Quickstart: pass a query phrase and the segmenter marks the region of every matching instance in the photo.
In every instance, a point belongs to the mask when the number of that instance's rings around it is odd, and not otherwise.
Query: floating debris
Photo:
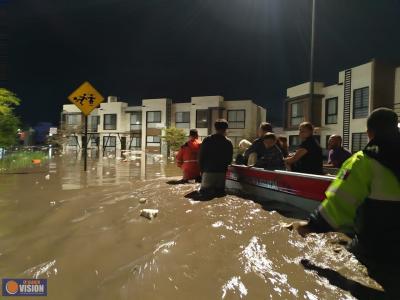
[[[145,198],[140,198],[139,201],[139,203],[143,204],[147,202],[147,199]]]
[[[142,209],[140,212],[140,216],[142,216],[151,220],[158,215],[158,209]]]
[[[46,180],[50,180],[50,174],[47,174],[45,177]]]

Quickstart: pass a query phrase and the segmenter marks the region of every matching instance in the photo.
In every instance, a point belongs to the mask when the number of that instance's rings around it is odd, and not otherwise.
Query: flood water
[[[179,171],[174,164],[152,159],[125,162],[111,158],[89,161],[88,173],[83,173],[81,162],[74,157],[65,156],[52,159],[45,167],[28,170],[27,174],[0,175],[0,278],[48,278],[48,299],[278,299],[354,299],[350,293],[333,285],[313,271],[307,270],[299,263],[304,257],[317,266],[337,271],[347,278],[367,286],[379,288],[377,284],[367,276],[367,271],[341,244],[345,236],[338,234],[312,234],[305,239],[281,226],[293,220],[254,202],[231,195],[205,202],[192,201],[184,196],[198,187],[198,184],[168,185],[167,180],[178,179]],[[159,215],[152,220],[141,217],[140,210],[144,208],[159,208]],[[139,201],[144,198],[148,201],[142,205]]]

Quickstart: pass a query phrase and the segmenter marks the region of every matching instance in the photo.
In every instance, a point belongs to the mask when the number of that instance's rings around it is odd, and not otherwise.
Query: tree
[[[4,88],[0,88],[0,147],[5,147],[10,146],[15,144],[16,140],[18,127],[20,124],[19,120],[13,113],[13,109],[21,103],[20,99],[13,93]]]
[[[166,142],[171,151],[177,151],[185,142],[187,138],[187,135],[184,130],[180,128],[171,127],[165,129],[165,136],[163,136],[163,138]]]
[[[20,123],[18,118],[11,113],[7,113],[9,114],[0,114],[0,148],[11,146],[15,144],[16,143],[17,133],[18,128]]]
[[[15,94],[8,90],[3,88],[0,88],[0,114],[4,115],[7,114],[11,114],[14,108],[14,107],[19,105],[21,101],[20,100]]]

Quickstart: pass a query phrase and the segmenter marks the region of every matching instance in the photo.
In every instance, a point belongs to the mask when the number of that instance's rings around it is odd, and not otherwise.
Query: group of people
[[[259,125],[257,134],[258,138],[251,143],[247,140],[240,140],[239,147],[240,153],[236,156],[235,163],[252,167],[263,168],[267,170],[289,170],[297,172],[323,175],[323,160],[322,149],[313,135],[314,128],[310,122],[302,122],[299,127],[299,136],[302,142],[294,153],[289,153],[287,139],[286,137],[278,137],[273,133],[273,129],[270,123],[264,122]],[[189,139],[180,149],[176,156],[176,162],[183,172],[183,177],[178,183],[186,183],[193,179],[201,183],[201,192],[208,194],[223,195],[225,186],[225,175],[228,165],[232,162],[233,150],[232,142],[226,137],[228,122],[222,118],[214,123],[215,133],[207,137],[201,142],[196,129],[190,129]],[[329,140],[328,145],[330,149],[328,163],[324,166],[329,167],[339,168],[352,154],[341,146],[342,141],[340,135],[332,135]]]
[[[201,142],[199,139],[197,129],[190,130],[189,141],[181,147],[176,156],[177,165],[183,170],[183,177],[180,183],[185,183],[194,180],[201,183],[201,187],[199,192],[202,196],[207,197],[221,196],[225,195],[225,179],[227,168],[232,161],[233,153],[233,147],[232,143],[226,136],[228,126],[228,122],[223,119],[219,119],[214,123],[215,133],[207,137]]]
[[[346,149],[342,147],[342,138],[338,135],[332,135],[328,142],[329,155],[327,164],[323,164],[323,156],[322,149],[313,134],[314,130],[313,125],[308,122],[301,123],[299,127],[299,136],[301,143],[294,153],[289,153],[287,139],[286,137],[277,137],[273,132],[272,126],[268,123],[262,122],[258,130],[258,138],[252,143],[246,140],[240,141],[239,148],[242,153],[239,153],[236,158],[236,164],[252,166],[269,170],[289,170],[297,172],[322,175],[323,173],[323,167],[340,168],[344,161],[350,157],[351,153]]]

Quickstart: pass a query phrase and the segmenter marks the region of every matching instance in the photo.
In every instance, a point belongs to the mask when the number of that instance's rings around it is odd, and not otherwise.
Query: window
[[[339,98],[336,97],[332,98],[326,99],[325,104],[325,124],[337,124],[338,104],[338,99]]]
[[[161,123],[161,111],[148,111],[146,114],[147,129],[148,128],[160,128],[159,123]]]
[[[175,121],[177,129],[178,128],[190,128],[190,112],[176,112],[176,116]]]
[[[103,147],[116,147],[116,136],[103,136]]]
[[[142,121],[142,113],[139,111],[134,111],[136,112],[131,112],[130,117],[130,130],[139,130],[141,129]]]
[[[326,138],[326,145],[325,143],[326,147],[325,147],[327,150],[328,146],[329,139],[331,135],[327,135]]]
[[[289,138],[289,149],[292,150],[297,148],[300,144],[301,143],[300,138],[298,135],[290,135]]]
[[[196,128],[208,128],[208,117],[209,113],[207,109],[202,109],[200,110],[196,110]]]
[[[98,124],[100,123],[100,116],[90,116],[90,123],[89,130],[93,132],[97,132],[98,128]]]
[[[227,115],[227,119],[229,126],[229,128],[234,129],[241,129],[245,128],[245,110],[228,110]]]
[[[300,124],[304,120],[303,107],[303,102],[297,102],[299,103],[295,103],[291,104],[291,126],[296,126]]]
[[[81,125],[81,121],[82,119],[81,114],[66,114],[65,116],[66,120],[66,124],[69,126],[76,126]]]
[[[159,147],[161,142],[161,140],[160,136],[147,136],[146,140],[147,144],[147,146],[155,147]]]
[[[363,118],[368,116],[369,104],[369,87],[363,87],[365,88],[355,89],[353,93],[353,117],[354,119],[359,118]]]
[[[104,120],[103,129],[106,130],[116,130],[117,116],[116,114],[104,114]]]
[[[356,152],[364,149],[368,142],[368,137],[367,133],[353,133],[352,136],[352,152]]]
[[[90,137],[90,142],[92,147],[98,147],[99,145],[99,138],[100,140],[99,134],[92,134]]]
[[[70,146],[79,146],[78,139],[78,137],[76,136],[69,136],[68,139],[67,145]]]
[[[160,123],[161,121],[161,111],[148,111],[147,114],[147,123]]]
[[[139,136],[134,136],[133,138],[132,136],[130,147],[132,149],[136,148],[140,148],[141,146],[141,137]]]

